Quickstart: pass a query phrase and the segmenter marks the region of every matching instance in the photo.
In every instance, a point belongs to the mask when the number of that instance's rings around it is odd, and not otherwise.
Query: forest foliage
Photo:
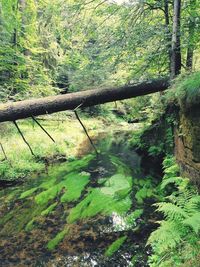
[[[164,0],[154,1],[150,0],[140,1],[127,1],[123,4],[119,4],[115,1],[105,1],[95,0],[91,1],[69,0],[42,1],[30,0],[0,0],[0,27],[1,31],[0,44],[0,97],[3,101],[55,94],[60,92],[77,91],[98,86],[117,84],[127,84],[159,76],[169,75],[170,54],[171,48],[173,21],[173,1]],[[181,8],[181,22],[180,26],[181,42],[182,69],[191,70],[191,60],[193,68],[198,68],[199,64],[198,56],[200,36],[200,3],[196,0],[183,0]]]

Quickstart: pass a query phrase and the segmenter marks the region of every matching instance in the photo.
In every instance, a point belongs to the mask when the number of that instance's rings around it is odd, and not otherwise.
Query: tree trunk
[[[170,30],[170,26],[169,9],[169,2],[168,0],[164,0],[164,8],[165,22],[165,26],[166,30],[165,37],[167,43],[166,47],[167,46],[168,55],[169,61],[169,70],[170,72],[171,62],[171,45],[172,35]]]
[[[181,56],[180,37],[180,27],[181,9],[181,0],[174,0],[174,6],[173,25],[172,39],[171,58],[171,79],[172,79],[179,74],[180,74],[181,70]]]
[[[188,70],[192,70],[193,63],[194,47],[194,42],[195,24],[195,15],[194,15],[196,7],[196,0],[190,0],[190,15],[188,27],[188,46],[187,51],[186,66]]]
[[[43,98],[21,101],[12,103],[8,103],[0,105],[0,122],[11,121],[27,118],[33,116],[43,115],[66,110],[72,110],[79,106],[83,107],[87,107],[114,101],[126,99],[130,98],[149,94],[160,91],[163,91],[167,89],[169,85],[169,79],[161,79],[160,80],[156,80],[133,85],[120,87],[116,88],[110,88],[89,90],[80,92],[63,95],[53,96]]]

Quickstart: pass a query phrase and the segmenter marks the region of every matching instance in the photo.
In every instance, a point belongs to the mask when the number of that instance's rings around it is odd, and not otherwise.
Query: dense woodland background
[[[158,1],[128,1],[124,4],[119,4],[113,1],[83,1],[47,0],[43,1],[37,0],[0,0],[0,27],[1,31],[0,44],[0,95],[1,101],[15,100],[39,96],[77,91],[96,87],[127,84],[163,76],[169,75],[173,68],[172,63],[176,59],[176,68],[185,72],[198,69],[200,64],[198,55],[200,40],[200,4],[198,0],[170,1],[166,0]],[[174,20],[173,15],[177,8],[178,18]]]

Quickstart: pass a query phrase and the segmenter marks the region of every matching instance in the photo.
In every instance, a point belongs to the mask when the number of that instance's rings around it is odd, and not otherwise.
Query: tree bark
[[[196,7],[196,0],[190,0],[190,14],[188,28],[188,45],[187,52],[186,65],[187,69],[191,71],[192,69],[193,64],[194,46],[194,42],[195,24],[195,17],[194,15]]]
[[[126,99],[134,97],[141,96],[157,92],[166,90],[169,85],[169,79],[159,79],[138,84],[127,86],[112,88],[96,89],[67,94],[63,95],[53,96],[36,99],[21,101],[12,103],[8,103],[0,105],[0,122],[10,121],[14,121],[34,116],[43,115],[57,112],[67,110],[72,110],[81,105],[81,107],[87,107],[105,103],[120,100]]]
[[[174,0],[174,6],[173,25],[172,39],[171,58],[171,79],[176,78],[174,77],[181,73],[181,56],[180,37],[180,28],[181,10],[181,0]]]
[[[172,35],[170,29],[170,24],[169,7],[169,0],[164,0],[164,8],[165,22],[165,26],[166,30],[165,37],[167,43],[166,47],[167,46],[168,55],[169,61],[169,71],[170,73],[171,61],[171,45]]]

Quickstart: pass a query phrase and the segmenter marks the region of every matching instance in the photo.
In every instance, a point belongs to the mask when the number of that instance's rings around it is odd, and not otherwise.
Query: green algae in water
[[[17,233],[24,229],[29,222],[34,219],[38,217],[37,216],[41,214],[41,213],[45,208],[46,207],[45,205],[41,206],[39,205],[35,206],[33,201],[29,207],[27,207],[19,206],[12,210],[0,219],[0,225],[2,226],[1,233],[11,236],[10,235]]]
[[[26,225],[25,230],[26,232],[27,230],[27,232],[32,230],[34,227],[34,225],[35,219],[33,219]]]
[[[105,195],[98,189],[95,189],[85,197],[82,201],[71,210],[69,215],[67,219],[68,223],[72,223],[79,219],[81,219],[94,216],[99,213],[102,212],[105,208],[105,203],[108,205],[112,204],[111,203],[111,199],[110,197]]]
[[[115,196],[115,195],[119,198],[121,198],[126,197],[129,192],[130,192],[132,184],[132,177],[128,176],[124,176],[123,174],[116,174],[109,178],[105,183],[105,187],[101,188],[102,193],[103,193],[106,195],[110,195]]]
[[[57,234],[55,237],[56,238],[54,238],[48,242],[47,247],[49,250],[54,250],[58,245],[64,238],[69,232],[69,229],[67,228]]]
[[[48,203],[49,201],[54,199],[61,190],[62,188],[62,184],[60,184],[53,186],[54,187],[48,189],[48,190],[42,192],[37,195],[36,194],[35,201],[38,205],[43,205]]]
[[[131,169],[117,157],[113,155],[111,155],[109,156],[111,161],[113,164],[114,165],[115,165],[117,169],[117,173],[121,173],[127,175],[125,174],[129,174],[131,173]]]
[[[82,192],[85,187],[89,182],[90,176],[90,174],[85,172],[83,172],[79,174],[72,174],[68,176],[65,186],[66,186],[67,192],[63,194],[63,195],[61,198],[61,202],[67,202],[74,201],[80,198]]]
[[[66,173],[69,173],[75,170],[77,174],[79,170],[80,170],[86,167],[89,163],[95,156],[92,154],[90,154],[81,159],[71,162],[66,162],[58,166],[50,168],[48,176],[44,178],[42,178],[42,183],[40,182],[37,187],[31,188],[27,190],[24,192],[22,192],[19,198],[22,199],[26,198],[32,195],[38,190],[45,189],[47,190],[53,187],[55,188],[47,193],[50,193],[52,197],[51,199],[55,197],[57,193],[57,188],[60,192],[59,187],[56,186],[64,179],[62,178],[66,176]],[[44,199],[45,197],[45,192],[44,194]]]
[[[74,162],[66,162],[58,166],[54,167],[50,170],[49,171],[49,175],[52,177],[60,177],[62,181],[62,177],[67,173],[74,172],[74,171],[78,172],[87,167],[91,160],[92,160],[95,158],[95,154],[90,154],[78,160],[72,161]]]
[[[56,178],[51,177],[47,177],[48,181],[43,182],[39,187],[40,188],[47,189],[55,184],[56,180]]]
[[[37,195],[36,195],[35,199],[36,203],[41,205],[47,203],[51,200],[52,200],[60,193],[62,189],[67,190],[67,191],[61,198],[61,202],[67,202],[76,200],[80,197],[83,190],[88,183],[89,181],[90,174],[88,173],[83,172],[81,173],[71,173],[65,176],[61,182],[55,185],[47,190],[42,192]]]
[[[71,210],[67,220],[69,223],[73,223],[76,220],[94,216],[99,213],[106,214],[110,214],[115,211],[121,214],[126,213],[130,209],[132,201],[131,200],[129,194],[132,185],[130,176],[126,176],[121,174],[118,174],[111,177],[107,180],[105,184],[106,186],[101,188],[97,188],[91,189],[91,192],[79,203]]]
[[[31,189],[30,189],[24,192],[20,195],[19,199],[23,199],[30,196],[31,195],[39,188],[33,188]]]
[[[124,237],[121,237],[112,243],[108,248],[105,253],[105,256],[110,257],[117,251],[119,250],[119,249],[123,244],[127,238],[127,236],[122,236]]]
[[[54,203],[48,207],[48,208],[41,212],[42,217],[43,216],[46,216],[53,211],[55,207],[56,207],[58,203],[56,203],[58,202]]]
[[[65,174],[74,169],[75,167],[76,171],[85,168],[94,157],[94,155],[90,155],[74,162],[66,163],[50,168],[48,177],[37,179],[37,181],[34,180],[26,186],[24,191],[17,189],[10,193],[8,196],[14,196],[16,201],[18,197],[21,200],[20,205],[16,207],[10,211],[0,218],[1,233],[8,233],[11,235],[25,229],[30,231],[34,225],[34,221],[37,220],[38,216],[47,216],[55,208],[57,201],[56,197],[61,197],[60,193],[63,187],[64,187],[66,190],[67,186],[71,186],[70,192],[74,190],[74,194],[68,194],[67,199],[73,200],[79,197],[82,191],[89,180],[89,174],[84,172],[80,173],[76,173],[74,179],[79,176],[78,181],[81,184],[75,188],[76,182],[72,183],[72,176],[68,182],[66,178],[75,174],[70,172],[68,175]],[[33,196],[35,197],[35,201],[26,200],[27,198]],[[42,192],[38,194],[36,194],[37,191],[41,191],[41,189],[47,189]],[[19,197],[16,196],[19,192]],[[51,200],[50,206],[48,205]]]

